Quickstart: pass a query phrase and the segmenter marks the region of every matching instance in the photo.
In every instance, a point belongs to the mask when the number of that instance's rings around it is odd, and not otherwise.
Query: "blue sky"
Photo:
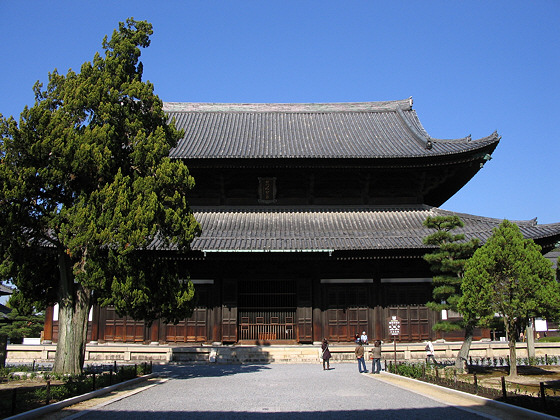
[[[441,207],[445,209],[490,217],[524,220],[537,217],[540,224],[560,222],[558,110],[560,95],[560,1],[304,1],[125,1],[32,1],[0,0],[2,63],[0,67],[0,114],[18,116],[25,105],[33,105],[32,85],[38,80],[45,82],[53,68],[64,74],[70,68],[78,71],[83,62],[92,60],[104,37],[128,17],[150,21],[154,27],[151,46],[143,51],[144,79],[154,83],[156,92],[164,101],[203,102],[344,102],[404,99],[412,96],[419,118],[430,135],[436,138],[483,137],[497,130],[503,138],[492,159],[469,184]]]

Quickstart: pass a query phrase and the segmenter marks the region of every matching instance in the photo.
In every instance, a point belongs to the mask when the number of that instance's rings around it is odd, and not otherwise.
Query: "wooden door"
[[[104,319],[103,340],[111,342],[143,342],[146,338],[145,334],[146,326],[144,321],[137,321],[129,317],[120,317],[112,306],[104,308],[105,315]]]
[[[354,341],[355,334],[361,334],[362,331],[369,331],[368,326],[368,290],[367,285],[339,285],[325,285],[324,290],[325,301],[327,306],[326,313],[326,332],[327,337],[330,341],[341,342],[347,342]]]
[[[431,333],[430,311],[427,307],[418,305],[409,305],[405,306],[392,306],[385,309],[384,324],[384,335],[385,339],[389,339],[388,324],[388,320],[391,316],[395,315],[401,318],[401,326],[400,335],[396,337],[397,341],[410,341],[414,342],[426,340],[431,338]]]
[[[313,342],[312,295],[312,282],[306,279],[299,279],[297,286],[297,307],[296,311],[297,325],[297,341],[301,343],[309,343]]]
[[[207,308],[195,308],[191,317],[180,321],[176,324],[165,324],[166,338],[166,342],[203,342],[207,341]]]
[[[424,304],[431,299],[431,283],[400,283],[387,285],[384,289],[385,293],[382,321],[385,340],[390,338],[388,330],[388,317],[395,315],[401,317],[401,334],[395,338],[399,341],[420,341],[430,339],[432,335],[431,328],[439,314],[428,309]]]
[[[191,316],[175,324],[165,324],[165,336],[167,342],[204,342],[208,340],[208,317],[209,295],[209,290],[207,286],[201,285],[196,285],[196,305]]]

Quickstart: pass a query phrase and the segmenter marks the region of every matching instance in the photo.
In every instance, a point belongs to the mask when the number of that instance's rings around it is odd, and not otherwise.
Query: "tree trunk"
[[[70,259],[63,253],[59,258],[60,279],[59,296],[59,330],[57,348],[53,369],[54,372],[65,374],[78,374],[82,372],[85,356],[85,349],[87,338],[87,329],[88,317],[91,301],[91,291],[80,284],[74,283]]]
[[[528,358],[533,359],[535,358],[535,344],[534,331],[533,322],[532,318],[531,318],[528,325],[526,329],[526,334],[527,346]]]
[[[513,379],[517,377],[517,371],[516,350],[516,340],[514,337],[510,336],[509,344],[510,366],[509,379]]]
[[[516,348],[516,342],[518,338],[517,330],[517,326],[514,319],[512,320],[506,316],[503,317],[504,322],[504,326],[506,334],[508,340],[509,352],[509,364],[510,366],[508,379],[517,379],[517,371]]]
[[[0,334],[0,368],[4,368],[7,356],[7,346],[8,336],[6,335]]]
[[[472,342],[473,338],[474,328],[468,324],[465,328],[465,335],[464,340],[455,361],[455,368],[460,372],[465,372],[467,369],[467,364],[468,356]]]

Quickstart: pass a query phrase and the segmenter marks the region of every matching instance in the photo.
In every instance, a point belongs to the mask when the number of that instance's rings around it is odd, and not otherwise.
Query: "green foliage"
[[[482,325],[488,325],[497,313],[502,316],[509,343],[511,361],[510,366],[510,376],[517,376],[517,367],[515,346],[520,332],[525,330],[530,318],[539,316],[556,321],[560,315],[560,284],[555,280],[551,262],[541,254],[540,247],[531,240],[524,239],[517,225],[505,219],[484,245],[476,251],[473,257],[467,262],[462,287],[463,295],[459,303],[459,309],[467,320],[476,320]]]
[[[397,369],[396,373],[402,376],[405,376],[413,378],[421,378],[424,373],[423,369],[424,363],[402,363],[397,365]]]
[[[35,315],[38,312],[43,311],[45,308],[41,306],[41,302],[34,301],[30,301],[22,292],[17,289],[15,289],[9,298],[6,304],[7,308],[16,309],[20,315],[29,316]]]
[[[434,300],[426,304],[429,308],[436,311],[449,310],[458,311],[457,305],[461,295],[461,285],[464,267],[467,259],[471,257],[480,243],[476,238],[466,241],[464,234],[452,234],[453,230],[464,225],[459,216],[443,216],[429,217],[422,223],[426,227],[437,230],[423,239],[426,245],[433,245],[439,248],[433,252],[425,255],[424,258],[430,265],[431,270],[436,274],[433,278],[433,288],[432,295]],[[463,328],[464,324],[460,321],[444,320],[434,325],[434,330],[445,331],[451,331]]]
[[[97,52],[91,62],[84,63],[78,74],[71,70],[64,76],[55,71],[49,74],[47,88],[38,82],[34,85],[35,103],[32,107],[25,107],[18,122],[13,118],[0,118],[0,279],[10,279],[30,301],[39,301],[43,305],[58,302],[68,308],[76,307],[78,301],[87,307],[96,301],[115,305],[120,313],[150,320],[160,317],[171,320],[181,319],[190,314],[194,292],[191,283],[178,280],[187,276],[184,266],[180,270],[175,261],[154,258],[150,247],[158,240],[161,246],[184,252],[201,229],[188,206],[187,195],[195,183],[183,161],[169,159],[168,154],[182,135],[168,119],[151,83],[142,81],[142,64],[139,60],[141,48],[149,46],[152,27],[150,23],[129,19],[115,30],[110,40],[103,39],[104,57]]]
[[[560,342],[560,336],[557,336],[553,337],[543,337],[538,340],[540,342],[546,343],[547,342]]]
[[[10,368],[0,369],[0,381],[32,379],[43,375],[45,380],[52,380],[48,393],[46,383],[43,381],[43,386],[37,387],[36,381],[33,387],[21,387],[17,389],[16,411],[21,412],[30,410],[45,405],[47,398],[51,403],[87,393],[97,389],[103,388],[121,382],[132,379],[139,375],[151,374],[151,365],[144,363],[136,366],[121,366],[116,373],[105,372],[101,374],[96,374],[94,383],[93,375],[77,375],[41,374],[37,375],[33,372],[24,377],[14,376],[13,372],[24,372],[30,369],[25,366],[15,366]],[[8,417],[12,412],[12,393],[10,388],[0,392],[0,418]],[[63,381],[59,384],[53,381]]]
[[[118,289],[141,295],[140,302],[149,307],[150,299],[168,282],[145,273],[140,279],[136,270],[133,286],[127,269],[145,258],[142,253],[157,237],[169,246],[184,250],[200,229],[188,206],[186,196],[194,181],[183,162],[166,157],[181,135],[167,120],[160,100],[153,92],[153,84],[141,81],[142,65],[138,61],[141,47],[148,47],[151,24],[130,20],[120,24],[110,41],[104,38],[105,59],[96,54],[92,63],[84,63],[79,74],[70,70],[66,76],[51,72],[46,90],[38,82],[34,87],[36,102],[32,108],[24,108],[18,125],[13,118],[0,120],[2,139],[0,146],[2,188],[0,201],[3,262],[0,271],[3,278],[12,278],[24,293],[38,299],[50,292],[52,302],[60,280],[57,264],[60,254],[71,259],[73,281],[87,286],[108,304],[112,301],[111,291]],[[179,303],[192,294],[190,288],[182,286],[171,278]],[[118,303],[122,313],[131,308],[138,312],[139,299],[121,299]],[[171,270],[158,270],[157,275],[172,276]],[[155,316],[159,312],[152,307],[145,315]],[[38,293],[33,293],[27,281],[32,281]]]
[[[21,343],[24,337],[39,337],[43,328],[44,322],[44,315],[36,313],[34,305],[26,300],[19,291],[15,291],[6,304],[11,310],[5,319],[0,319],[0,335],[4,335],[8,337],[11,343]]]
[[[555,281],[551,263],[540,252],[540,247],[531,240],[524,239],[517,225],[505,220],[494,232],[485,245],[481,247],[467,263],[462,288],[464,294],[459,305],[460,312],[469,319],[477,319],[487,326],[497,313],[502,315],[508,335],[517,337],[517,333],[524,330],[530,317],[541,316],[551,320],[559,319],[560,311],[560,284]]]

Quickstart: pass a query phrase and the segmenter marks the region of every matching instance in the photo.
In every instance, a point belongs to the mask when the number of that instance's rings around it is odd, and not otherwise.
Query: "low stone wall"
[[[162,345],[112,344],[88,344],[86,348],[85,362],[90,364],[111,362],[132,363],[150,361],[157,363],[167,363],[171,362],[190,363],[320,363],[320,344],[284,346],[214,345],[178,346]],[[56,344],[46,345],[8,345],[7,364],[49,363],[55,360]],[[509,354],[508,342],[481,342],[472,343],[469,356],[473,358],[506,358]],[[424,343],[401,343],[396,346],[396,361],[423,361],[426,355]],[[443,343],[437,341],[434,345],[436,360],[452,360],[461,348],[461,343],[453,342]],[[330,349],[333,362],[353,362],[355,346],[351,344],[345,345],[331,344]],[[560,356],[560,343],[535,343],[536,357],[551,356]],[[383,359],[394,360],[395,356],[393,343],[385,343],[382,347]],[[527,357],[526,343],[517,343],[517,357]],[[366,346],[367,359],[372,346]]]
[[[163,362],[169,362],[171,359],[171,348],[167,346],[147,345],[136,345],[120,344],[105,345],[90,344],[86,345],[85,361],[91,363],[112,361],[125,362],[142,362],[146,361]],[[8,345],[8,353],[6,363],[33,363],[33,361],[40,363],[48,363],[54,361],[56,350],[56,344],[44,344],[42,345]]]
[[[474,358],[496,358],[500,357],[505,358],[509,356],[509,348],[507,342],[500,342],[478,341],[472,343],[469,353],[469,357]],[[425,343],[412,343],[408,344],[397,344],[396,348],[397,356],[397,360],[419,361],[426,359]],[[438,360],[450,360],[455,358],[461,348],[462,342],[434,342],[435,358]],[[560,343],[535,343],[535,356],[540,357],[547,355],[551,355],[560,356]],[[527,344],[522,342],[516,345],[516,353],[518,358],[528,357]],[[383,355],[390,360],[394,359],[394,352],[393,343],[383,345]]]

